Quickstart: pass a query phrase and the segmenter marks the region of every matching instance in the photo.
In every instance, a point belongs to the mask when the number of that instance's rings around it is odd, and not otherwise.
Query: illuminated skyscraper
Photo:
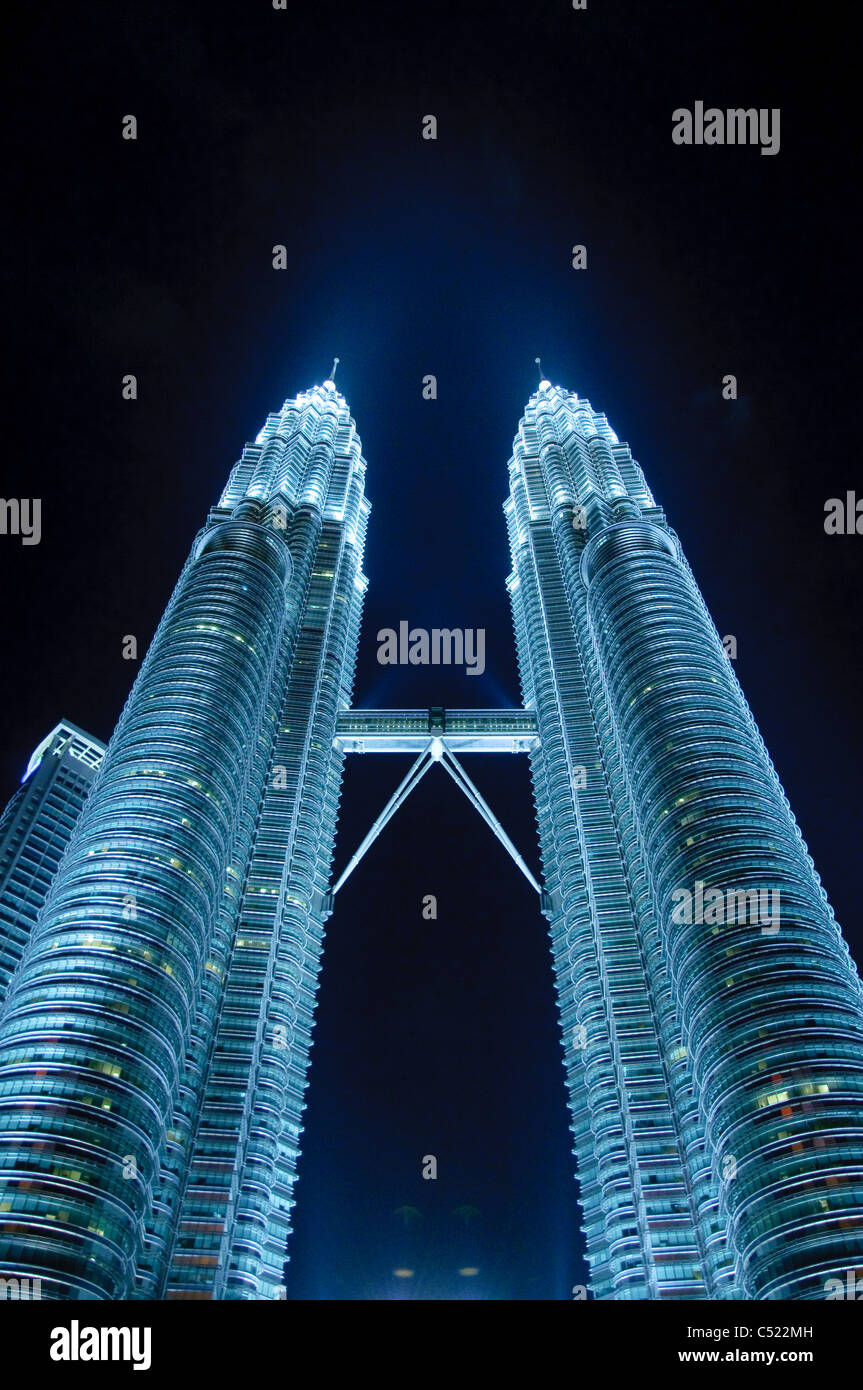
[[[343,757],[333,741],[337,713],[349,700],[365,579],[360,566],[368,514],[360,442],[346,405],[331,381],[287,402],[246,449],[195,543],[134,685],[0,1016],[0,1270],[41,1277],[42,1297],[278,1297],[282,1279]]]
[[[525,706],[535,711],[540,741],[530,752],[592,1288],[597,1298],[823,1298],[825,1279],[863,1265],[863,991],[790,807],[684,556],[629,449],[588,402],[545,381],[531,398],[515,440],[506,512],[512,558],[510,589]]]
[[[0,818],[0,1005],[5,996],[10,977],[17,966],[84,801],[88,793],[105,750],[103,744],[64,720],[40,743],[30,759],[21,784]]]
[[[59,761],[19,791],[2,819],[0,913],[21,902],[19,919],[3,916],[7,974],[26,947],[0,1010],[0,1275],[40,1278],[43,1298],[278,1299],[283,1281],[324,925],[342,883],[418,781],[437,764],[453,778],[531,882],[550,926],[592,1292],[598,1299],[824,1298],[826,1280],[863,1267],[863,991],[783,791],[680,547],[628,449],[587,402],[543,380],[530,400],[514,445],[506,513],[512,557],[511,591],[524,710],[350,710],[350,699],[364,588],[365,461],[345,402],[330,380],[284,405],[246,449],[193,546],[46,896],[35,862],[25,884],[2,853],[25,839],[24,810],[82,747],[71,725],[36,752]],[[414,763],[335,884],[330,875],[344,756],[358,753],[415,753]],[[526,753],[532,769],[544,879],[539,883],[462,767],[458,754]],[[53,871],[69,822],[50,834]]]

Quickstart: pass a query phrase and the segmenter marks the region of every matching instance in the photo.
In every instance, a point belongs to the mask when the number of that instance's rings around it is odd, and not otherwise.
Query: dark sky
[[[836,79],[836,62],[851,38],[823,12],[752,0],[592,0],[584,13],[561,1],[335,5],[320,1],[274,12],[270,0],[121,6],[88,1],[34,5],[7,47],[4,176],[7,230],[3,497],[42,498],[42,544],[0,536],[3,677],[0,797],[11,795],[32,748],[62,716],[107,739],[135,674],[120,652],[124,633],[148,644],[191,542],[243,445],[282,401],[327,375],[333,354],[364,444],[373,509],[365,563],[370,580],[355,698],[363,706],[518,705],[502,505],[510,446],[541,354],[549,377],[589,398],[628,442],[680,537],[721,633],[738,637],[737,671],[838,914],[861,959],[858,887],[863,536],[826,537],[824,501],[863,484],[859,460],[859,186],[849,158],[857,130],[856,87]],[[288,1293],[294,1298],[563,1298],[584,1277],[547,938],[532,891],[440,769],[432,772],[345,887],[329,925]],[[413,625],[486,628],[486,675],[377,666],[375,632],[406,617]],[[694,105],[781,107],[781,151],[672,144],[672,110]],[[336,857],[342,866],[404,771],[402,759],[354,759],[348,764]],[[470,770],[531,863],[537,862],[527,763],[520,758],[470,759]],[[138,376],[139,401],[121,401],[123,374]],[[588,246],[588,271],[570,269],[572,244]],[[724,374],[738,376],[740,399],[721,401]],[[425,893],[438,895],[438,922],[421,920]],[[422,1155],[437,1155],[438,1181],[421,1180]],[[424,374],[438,376],[439,400],[422,401]],[[440,122],[436,143],[419,138],[426,113]],[[287,245],[289,269],[271,269],[273,244]],[[126,113],[140,122],[137,142],[120,139]]]

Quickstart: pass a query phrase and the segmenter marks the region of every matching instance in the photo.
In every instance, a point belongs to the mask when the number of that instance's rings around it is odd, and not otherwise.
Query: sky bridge
[[[541,898],[544,910],[547,904],[543,888],[454,754],[458,753],[526,753],[540,746],[536,715],[531,711],[519,709],[506,710],[452,709],[435,707],[411,710],[347,710],[338,715],[334,744],[347,753],[415,753],[415,760],[331,890],[328,905],[331,909],[334,897],[381,831],[432,766],[439,763],[468,799]]]
[[[539,736],[535,712],[521,709],[486,710],[434,707],[427,709],[343,711],[338,717],[335,737],[337,745],[346,753],[421,753],[434,739],[452,753],[523,753],[539,747]]]

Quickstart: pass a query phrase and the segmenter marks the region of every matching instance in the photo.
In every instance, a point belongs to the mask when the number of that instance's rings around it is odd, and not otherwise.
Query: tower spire
[[[340,360],[338,356],[336,356],[333,361],[333,364],[330,375],[330,380],[334,381],[336,373],[336,369],[338,364]]]
[[[534,359],[538,369],[538,375],[540,383],[544,380],[543,376],[541,364],[541,358],[538,356]]]

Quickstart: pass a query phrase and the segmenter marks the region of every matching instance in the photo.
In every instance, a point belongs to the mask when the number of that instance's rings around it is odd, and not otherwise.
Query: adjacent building
[[[10,979],[19,962],[78,815],[91,786],[105,750],[105,745],[67,721],[61,721],[40,743],[30,759],[20,785],[0,817],[0,1007],[4,1000]]]

